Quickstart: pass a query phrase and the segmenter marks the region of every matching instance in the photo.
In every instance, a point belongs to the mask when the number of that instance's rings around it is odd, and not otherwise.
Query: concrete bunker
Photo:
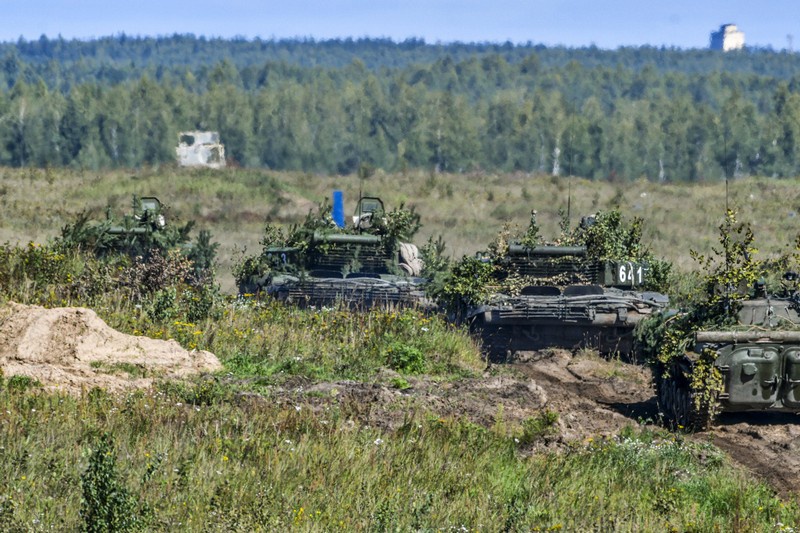
[[[179,142],[176,152],[179,165],[186,167],[199,167],[222,168],[226,166],[224,146],[220,141],[220,137],[218,132],[208,131],[188,131],[179,133]]]

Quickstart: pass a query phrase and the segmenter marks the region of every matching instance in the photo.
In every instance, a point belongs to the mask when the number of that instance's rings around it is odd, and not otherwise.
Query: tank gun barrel
[[[110,234],[116,235],[139,234],[144,234],[148,232],[148,228],[142,227],[131,227],[127,228],[122,226],[110,226],[107,231]]]
[[[749,343],[766,342],[789,343],[800,343],[800,331],[779,330],[779,331],[752,330],[750,331],[697,331],[695,340],[699,343]]]
[[[532,248],[519,244],[509,244],[508,253],[512,255],[554,256],[577,256],[582,257],[587,255],[587,248],[583,246],[537,246]]]
[[[315,231],[313,237],[313,242],[319,242],[337,244],[348,244],[373,245],[381,243],[381,237],[376,235],[354,234],[326,233]]]

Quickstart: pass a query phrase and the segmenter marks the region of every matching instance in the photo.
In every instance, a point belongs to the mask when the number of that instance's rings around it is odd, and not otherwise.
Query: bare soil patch
[[[615,435],[627,426],[642,424],[655,426],[661,421],[649,367],[616,360],[606,360],[590,353],[573,354],[565,349],[526,353],[524,359],[503,367],[498,376],[490,369],[482,377],[451,382],[439,382],[426,378],[407,378],[411,387],[401,391],[386,384],[393,375],[380,376],[376,383],[338,382],[307,385],[297,383],[274,388],[272,398],[280,402],[302,408],[323,409],[335,403],[349,415],[368,425],[390,429],[400,427],[414,412],[435,413],[441,417],[457,416],[485,426],[503,424],[512,427],[521,425],[526,419],[540,415],[545,409],[559,413],[557,432],[536,444],[536,448],[556,451],[574,443]],[[772,486],[777,493],[791,498],[800,492],[800,416],[784,414],[743,413],[739,414],[723,414],[710,430],[689,435],[690,439],[713,443],[728,453],[731,460]]]
[[[777,413],[730,413],[721,415],[710,431],[695,434],[693,438],[708,441],[727,452],[732,460],[739,464],[755,477],[762,479],[771,485],[777,493],[785,497],[800,495],[800,418],[797,414]]]
[[[36,379],[48,389],[74,393],[95,387],[116,391],[134,387],[149,387],[155,377],[181,378],[194,374],[219,370],[223,367],[213,354],[203,351],[187,351],[174,340],[160,340],[124,334],[111,328],[89,308],[47,308],[10,303],[0,309],[0,367],[7,377],[19,375]]]
[[[657,412],[649,370],[643,367],[589,356],[574,356],[567,350],[553,350],[532,355],[535,360],[491,367],[481,377],[454,381],[439,381],[426,377],[405,377],[411,387],[402,390],[388,385],[396,374],[388,372],[371,383],[345,381],[310,384],[296,382],[272,389],[271,397],[286,404],[307,405],[318,410],[335,403],[349,415],[370,426],[394,429],[404,423],[415,412],[434,413],[442,417],[459,417],[487,427],[502,423],[511,428],[520,426],[525,420],[539,416],[545,409],[559,413],[557,434],[542,444],[549,448],[558,448],[575,441],[618,433],[624,427],[638,422],[641,418],[653,415]]]
[[[401,390],[388,384],[399,375],[387,371],[372,383],[349,381],[310,383],[300,378],[270,389],[268,401],[321,411],[335,405],[348,417],[375,428],[396,429],[419,413],[462,418],[487,427],[498,425],[515,428],[546,410],[558,412],[557,431],[536,444],[537,449],[558,450],[576,442],[618,434],[624,427],[636,424],[657,424],[660,418],[649,369],[640,365],[604,359],[590,353],[573,354],[564,349],[528,353],[514,364],[489,368],[481,377],[451,381],[405,376],[409,386]],[[0,366],[6,376],[26,375],[41,382],[47,389],[76,393],[96,387],[114,391],[150,386],[156,378],[184,378],[194,374],[221,370],[221,363],[209,352],[184,350],[175,340],[165,341],[123,334],[111,328],[91,310],[83,308],[46,308],[10,303],[0,309]],[[711,429],[688,437],[713,443],[728,453],[732,460],[768,483],[781,495],[792,498],[800,492],[800,419],[799,415],[774,413],[723,414]],[[244,395],[240,401],[266,401],[257,395]]]

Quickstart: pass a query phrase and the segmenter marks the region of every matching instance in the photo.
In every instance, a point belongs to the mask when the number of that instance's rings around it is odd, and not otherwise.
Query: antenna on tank
[[[728,165],[724,158],[722,164],[722,168],[725,180],[725,211],[726,217],[729,210],[729,180]],[[727,147],[728,145],[726,132],[723,131],[724,151],[724,157],[727,158]]]
[[[369,165],[365,163],[361,163],[358,168],[357,172],[359,180],[359,202],[363,195],[363,185],[366,179],[372,175],[374,171]]]
[[[725,200],[726,214],[728,213],[729,209],[729,180],[726,172],[725,181]]]
[[[570,216],[571,212],[571,176],[568,180],[568,195],[567,216],[567,224],[569,225],[571,222]]]

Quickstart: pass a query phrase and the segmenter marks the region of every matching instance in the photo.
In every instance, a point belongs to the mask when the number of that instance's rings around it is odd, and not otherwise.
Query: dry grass
[[[429,236],[443,235],[450,254],[457,257],[485,248],[506,221],[525,227],[532,208],[537,210],[543,236],[558,235],[559,209],[566,209],[570,195],[573,225],[584,214],[619,206],[626,215],[645,218],[645,241],[650,243],[655,255],[674,262],[680,271],[690,271],[694,266],[689,254],[690,248],[705,253],[717,242],[717,226],[722,222],[726,203],[724,182],[676,185],[641,181],[619,184],[524,174],[437,174],[420,171],[392,174],[380,172],[361,183],[357,176],[330,176],[260,170],[228,169],[223,171],[189,170],[168,166],[153,169],[108,171],[104,173],[37,169],[0,169],[0,241],[21,242],[29,241],[44,242],[85,208],[102,218],[107,204],[119,215],[130,209],[131,194],[156,195],[171,209],[170,216],[181,221],[196,220],[198,229],[208,228],[221,245],[219,277],[226,292],[234,289],[230,270],[238,249],[256,250],[266,220],[287,224],[301,220],[309,210],[337,189],[344,190],[346,210],[351,210],[361,188],[365,194],[382,196],[389,209],[403,202],[418,209],[424,225],[416,241],[422,242]],[[792,248],[797,235],[796,222],[800,207],[800,188],[797,180],[749,178],[729,182],[728,204],[740,210],[739,220],[751,222],[763,258]]]

